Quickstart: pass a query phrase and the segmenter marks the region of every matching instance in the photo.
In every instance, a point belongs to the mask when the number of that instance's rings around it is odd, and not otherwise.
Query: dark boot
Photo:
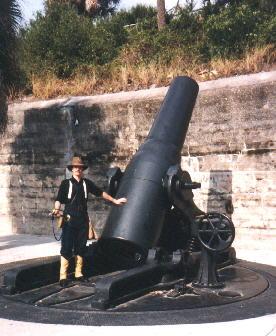
[[[60,264],[60,279],[59,283],[62,288],[63,286],[63,288],[67,286],[69,282],[67,278],[67,274],[69,266],[69,261],[65,258],[62,256],[61,255]]]
[[[62,288],[66,288],[68,286],[69,282],[69,280],[67,279],[61,279],[59,282],[59,283]]]

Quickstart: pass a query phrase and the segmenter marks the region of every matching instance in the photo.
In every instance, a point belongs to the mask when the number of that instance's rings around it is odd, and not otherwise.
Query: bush
[[[135,24],[140,22],[145,21],[146,17],[148,19],[155,18],[157,14],[155,8],[150,6],[138,5],[134,7],[132,7],[129,11],[123,10],[120,11],[114,15],[115,19],[120,21],[122,25],[123,26]]]
[[[154,79],[160,69],[167,69],[172,75],[200,71],[212,66],[212,62],[217,59],[222,58],[225,69],[230,58],[234,63],[236,58],[246,57],[248,51],[255,47],[259,48],[270,44],[273,51],[276,37],[276,20],[273,10],[275,6],[274,0],[236,0],[220,1],[216,0],[214,6],[210,1],[206,1],[202,9],[194,11],[191,1],[187,1],[187,5],[176,13],[167,15],[167,26],[158,32],[156,10],[152,7],[138,5],[127,11],[122,11],[103,18],[92,19],[86,15],[80,15],[76,8],[64,3],[72,1],[51,2],[47,9],[45,15],[39,14],[22,33],[23,66],[29,77],[34,74],[40,85],[44,85],[45,78],[52,78],[54,82],[59,83],[61,78],[72,78],[63,82],[67,85],[74,80],[78,81],[82,78],[89,82],[89,87],[101,87],[112,78],[123,78],[123,88],[133,85],[134,89],[141,87],[135,81],[143,81],[142,88],[155,80],[146,80],[146,68]],[[166,75],[160,82],[166,85]]]
[[[93,22],[90,18],[78,15],[74,9],[68,5],[58,4],[49,7],[46,15],[38,14],[35,20],[30,23],[30,25],[23,34],[23,51],[24,59],[23,66],[29,75],[50,72],[61,78],[70,76],[77,67],[85,65],[101,65],[109,62],[117,56],[119,47],[125,42],[126,34],[121,30],[119,25],[115,22],[103,21]]]
[[[248,4],[234,5],[236,4],[221,8],[217,14],[212,14],[206,17],[206,20],[203,25],[205,36],[205,43],[211,57],[237,57],[243,54],[247,50],[257,44],[259,31],[265,15],[258,9],[252,9]]]
[[[194,11],[192,7],[187,6],[178,13],[177,17],[170,22],[169,26],[175,36],[177,36],[178,41],[178,45],[180,46],[184,53],[198,57],[201,53],[203,57],[202,48],[203,33],[202,22],[201,17],[199,13]]]
[[[198,14],[194,13],[188,6],[179,12],[176,18],[168,18],[168,23],[165,28],[160,31],[158,31],[156,15],[149,16],[138,22],[135,28],[131,29],[129,33],[129,42],[124,49],[125,61],[129,61],[131,63],[142,63],[147,64],[153,61],[163,64],[167,64],[173,61],[176,56],[182,56],[185,58],[194,56],[197,57],[200,49],[200,30],[201,25]]]
[[[260,28],[260,31],[258,35],[258,41],[260,45],[271,44],[275,44],[276,42],[276,16],[271,16],[273,17],[269,17],[265,20],[264,21]]]

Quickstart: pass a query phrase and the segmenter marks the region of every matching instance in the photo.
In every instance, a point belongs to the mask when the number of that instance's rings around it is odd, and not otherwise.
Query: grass
[[[276,51],[275,46],[269,45],[264,47],[255,49],[247,52],[243,58],[239,59],[214,59],[208,63],[202,64],[198,62],[178,56],[168,65],[156,62],[151,62],[147,64],[139,64],[129,61],[124,64],[114,63],[108,66],[97,68],[89,67],[85,69],[80,69],[70,79],[62,80],[51,74],[47,74],[42,77],[33,77],[31,82],[33,95],[35,98],[44,99],[54,98],[64,96],[94,95],[98,94],[145,89],[154,87],[167,86],[176,75],[188,75],[198,81],[204,81],[238,75],[267,71],[273,68],[276,62]]]

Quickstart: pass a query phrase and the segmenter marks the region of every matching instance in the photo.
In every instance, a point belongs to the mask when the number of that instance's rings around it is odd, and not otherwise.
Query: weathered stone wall
[[[0,215],[1,223],[0,232],[51,234],[51,229],[48,214],[53,205],[54,197],[60,182],[67,173],[65,167],[75,153],[85,155],[89,163],[88,176],[103,188],[106,184],[105,174],[109,166],[116,165],[124,168],[146,136],[168,88],[159,88],[150,90],[93,97],[81,97],[39,102],[28,102],[16,103],[9,106],[7,129],[0,140],[1,149],[0,160]],[[236,226],[238,239],[247,240],[253,239],[255,243],[275,237],[276,229],[275,193],[275,123],[276,101],[275,94],[276,72],[271,72],[214,81],[200,84],[200,91],[183,150],[182,168],[189,171],[194,181],[202,182],[202,189],[194,191],[196,204],[205,211],[216,211],[227,212],[226,202],[234,207],[232,218]],[[99,231],[105,220],[109,206],[101,200],[93,199],[90,203],[90,209]]]

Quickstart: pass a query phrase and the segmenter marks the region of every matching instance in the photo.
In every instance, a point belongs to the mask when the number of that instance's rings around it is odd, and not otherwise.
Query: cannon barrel
[[[180,76],[174,79],[167,93],[159,112],[145,141],[140,147],[128,165],[122,178],[115,198],[126,197],[128,202],[122,206],[112,206],[105,225],[103,231],[99,244],[103,244],[106,251],[112,254],[125,253],[143,259],[147,254],[148,250],[154,246],[158,240],[161,233],[165,215],[169,204],[165,189],[163,186],[163,180],[169,167],[180,163],[181,152],[186,135],[198,92],[198,85],[192,78]]]

